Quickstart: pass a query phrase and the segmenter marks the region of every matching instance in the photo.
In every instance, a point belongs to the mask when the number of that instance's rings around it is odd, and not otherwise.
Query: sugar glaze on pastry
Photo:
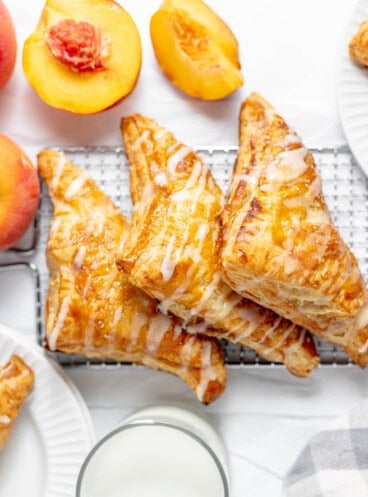
[[[48,186],[54,209],[47,248],[47,260],[50,273],[50,279],[46,305],[46,326],[49,349],[93,357],[138,363],[174,373],[187,382],[202,402],[209,403],[221,394],[226,384],[226,375],[220,345],[215,339],[198,335],[194,337],[182,329],[179,321],[158,312],[156,302],[140,290],[131,285],[125,275],[118,270],[115,261],[116,254],[120,253],[129,229],[129,223],[106,195],[99,189],[86,172],[74,165],[60,152],[52,150],[43,150],[39,156],[39,170]]]
[[[181,317],[190,329],[239,342],[254,349],[262,356],[272,361],[283,362],[294,373],[301,376],[307,375],[319,363],[311,337],[305,330],[237,294],[222,280],[219,265],[219,255],[221,231],[220,218],[224,202],[223,194],[215,182],[208,167],[196,153],[176,140],[174,136],[154,121],[140,115],[132,115],[123,120],[122,129],[126,152],[130,163],[131,191],[134,206],[131,230],[118,261],[119,266],[129,278],[130,282],[161,302],[160,309]]]

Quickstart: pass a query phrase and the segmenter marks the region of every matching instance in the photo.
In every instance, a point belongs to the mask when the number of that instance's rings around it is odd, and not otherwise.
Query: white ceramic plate
[[[350,147],[357,161],[365,173],[368,175],[368,69],[358,65],[348,56],[348,44],[351,38],[357,31],[360,24],[363,20],[368,20],[368,0],[359,0],[356,5],[349,23],[347,31],[344,37],[343,44],[341,48],[342,54],[337,80],[337,92],[340,116],[343,128]]]
[[[0,453],[0,497],[74,497],[77,477],[83,460],[93,445],[94,439],[92,425],[88,411],[76,388],[71,382],[61,368],[48,359],[41,348],[30,343],[19,334],[0,324],[0,364],[6,362],[12,354],[19,354],[35,372],[35,383],[31,393],[25,402],[8,441]]]

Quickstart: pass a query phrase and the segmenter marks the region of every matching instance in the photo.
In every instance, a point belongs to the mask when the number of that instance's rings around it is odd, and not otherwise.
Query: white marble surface
[[[237,119],[240,102],[252,90],[259,90],[276,105],[309,146],[325,147],[346,143],[339,124],[335,93],[335,77],[340,50],[345,49],[344,31],[355,2],[350,0],[311,0],[300,2],[293,0],[251,0],[247,2],[212,0],[207,1],[230,25],[239,39],[245,86],[228,99],[220,102],[200,102],[186,97],[173,88],[156,67],[149,38],[149,18],[159,4],[160,0],[126,0],[123,4],[135,19],[142,36],[144,59],[139,83],[133,94],[116,107],[95,116],[74,116],[48,107],[32,92],[21,70],[21,51],[24,38],[32,31],[42,8],[43,0],[5,0],[16,24],[19,46],[16,70],[9,84],[0,94],[0,131],[14,139],[33,156],[42,147],[52,145],[120,145],[119,122],[121,117],[131,112],[141,112],[157,119],[189,145],[237,144]],[[228,388],[222,397],[209,407],[198,406],[189,389],[176,378],[169,375],[140,368],[94,370],[82,368],[68,370],[89,406],[97,435],[103,435],[128,413],[140,407],[155,403],[180,402],[209,415],[223,437],[229,453],[232,497],[248,495],[267,497],[279,494],[283,476],[308,438],[335,416],[343,412],[368,394],[368,373],[354,367],[320,368],[308,379],[295,379],[282,368],[229,370]],[[0,273],[0,322],[19,330],[33,340],[35,332],[31,283],[25,274]]]

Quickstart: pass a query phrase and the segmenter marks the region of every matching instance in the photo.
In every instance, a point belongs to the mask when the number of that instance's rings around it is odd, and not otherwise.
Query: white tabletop
[[[209,4],[228,22],[239,40],[245,86],[229,98],[218,102],[199,102],[183,95],[173,88],[157,68],[149,37],[149,19],[161,0],[127,0],[122,3],[136,21],[142,37],[143,51],[143,64],[139,82],[133,94],[117,106],[103,113],[91,116],[72,115],[47,107],[32,91],[23,74],[21,66],[21,52],[23,41],[36,24],[43,5],[43,0],[5,0],[16,25],[19,46],[16,70],[9,84],[0,94],[0,132],[12,138],[32,156],[43,147],[53,145],[120,145],[119,121],[121,117],[131,112],[140,112],[157,119],[189,145],[233,145],[237,143],[237,120],[241,101],[250,91],[257,90],[273,103],[299,133],[309,147],[327,147],[345,143],[338,116],[335,93],[335,79],[340,50],[346,50],[345,28],[355,4],[352,0],[311,0],[300,2],[293,0],[250,0],[243,2],[236,0],[208,0]],[[168,402],[181,402],[210,416],[224,439],[229,455],[232,497],[278,495],[283,476],[308,438],[331,419],[365,397],[368,390],[368,373],[350,366],[337,368],[321,368],[306,379],[294,378],[282,368],[229,370],[228,386],[224,395],[210,407],[199,406],[187,387],[176,378],[164,373],[134,367],[106,370],[80,368],[67,370],[89,406],[98,438],[109,430],[129,412],[146,405]],[[32,288],[24,274],[11,275],[0,273],[0,321],[35,339]],[[23,307],[19,314],[19,301]]]

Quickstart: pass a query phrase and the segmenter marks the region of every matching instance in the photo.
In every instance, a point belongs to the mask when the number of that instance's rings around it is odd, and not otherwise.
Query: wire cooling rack
[[[322,178],[324,194],[336,225],[345,241],[349,244],[358,259],[361,270],[366,280],[368,275],[368,180],[357,165],[348,147],[328,149],[312,149],[314,157]],[[52,209],[46,186],[42,184],[41,200],[38,214],[25,247],[18,247],[5,253],[0,260],[0,270],[11,270],[21,264],[26,265],[33,275],[36,308],[35,313],[37,323],[38,341],[42,344],[45,338],[44,319],[44,305],[48,282],[48,274],[45,259],[45,252]],[[131,212],[131,203],[129,191],[129,174],[127,161],[123,147],[75,147],[71,148],[61,148],[76,165],[87,170],[102,189],[129,218]],[[196,150],[210,167],[220,187],[226,193],[237,152],[237,147],[197,147]],[[227,365],[242,366],[270,366],[268,362],[259,357],[251,350],[237,344],[222,341]],[[321,341],[316,341],[322,365],[351,365],[350,361],[342,350]],[[53,353],[57,360],[64,365],[78,365],[83,364],[118,367],[117,363],[110,361],[88,360],[82,357],[58,353]]]

